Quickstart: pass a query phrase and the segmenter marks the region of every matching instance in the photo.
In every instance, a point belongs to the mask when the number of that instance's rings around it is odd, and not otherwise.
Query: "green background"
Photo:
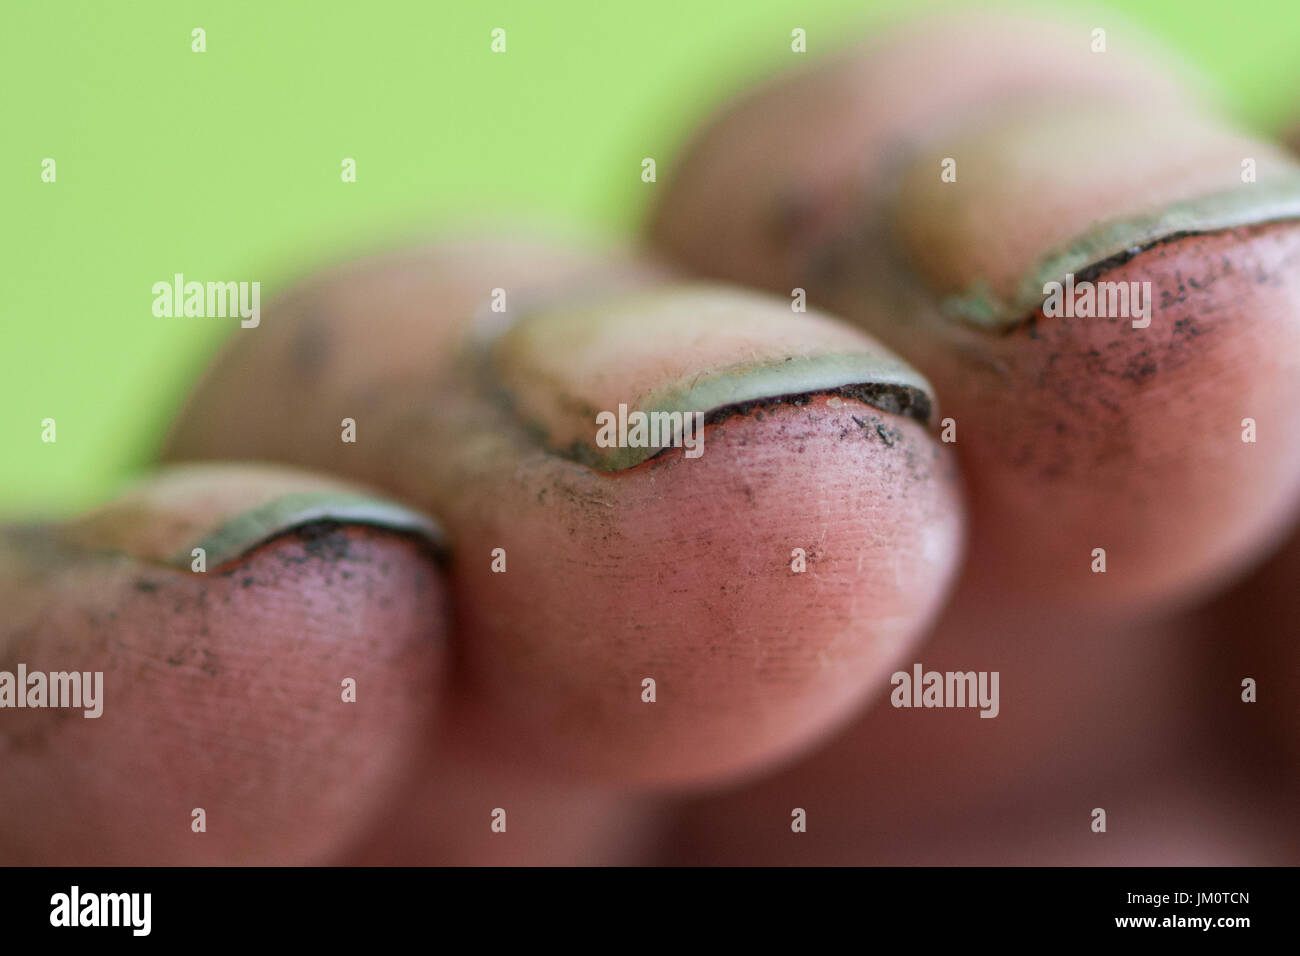
[[[791,62],[790,29],[807,29],[810,56],[840,43],[857,27],[919,8],[918,3],[815,0],[428,2],[384,3],[186,2],[68,3],[0,0],[0,214],[3,218],[0,357],[0,513],[73,511],[92,503],[146,464],[189,384],[237,319],[154,318],[150,287],[178,271],[198,280],[261,280],[263,301],[298,274],[384,241],[472,222],[522,219],[602,234],[631,234],[653,187],[639,182],[641,157],[670,158],[695,121],[733,89]],[[1300,4],[1141,0],[1112,4],[1218,80],[1245,119],[1263,129],[1275,129],[1300,113]],[[340,182],[341,158],[357,159],[358,182]],[[493,27],[508,31],[505,55],[489,51]],[[57,443],[42,444],[40,421],[57,419]],[[42,158],[57,160],[57,183],[41,183]],[[206,29],[207,53],[191,53],[192,28]],[[1106,26],[1106,7],[1093,7],[1097,26]]]

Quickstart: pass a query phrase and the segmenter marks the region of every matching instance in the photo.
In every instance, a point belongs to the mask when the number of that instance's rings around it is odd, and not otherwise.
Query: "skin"
[[[1300,709],[1294,703],[1300,687],[1300,654],[1295,636],[1296,608],[1293,598],[1294,584],[1300,571],[1300,528],[1293,528],[1287,540],[1262,566],[1214,601],[1209,610],[1217,633],[1238,633],[1249,635],[1249,640],[1216,642],[1207,657],[1218,681],[1240,694],[1242,678],[1253,677],[1259,685],[1259,705],[1249,708],[1222,708],[1217,717],[1233,741],[1270,770],[1267,777],[1270,790],[1285,793],[1300,774]]]
[[[828,862],[1295,862],[1277,832],[1294,832],[1295,772],[1222,732],[1226,712],[1241,720],[1239,689],[1215,664],[1227,620],[1192,608],[1270,552],[1294,518],[1300,462],[1294,443],[1300,291],[1295,279],[1294,166],[1277,148],[1244,138],[1190,97],[1155,107],[1065,65],[1011,79],[1001,57],[968,57],[976,43],[938,30],[921,51],[909,35],[762,88],[729,109],[697,135],[650,221],[654,244],[687,269],[778,290],[803,287],[811,299],[867,327],[928,376],[954,420],[972,516],[970,552],[953,598],[919,659],[935,669],[997,668],[1019,696],[994,722],[951,711],[920,717],[878,701],[859,723],[816,755],[757,785],[699,801],[667,845],[671,859]],[[1067,268],[1101,281],[1150,282],[1156,306],[1150,328],[1134,329],[1128,319],[1050,319],[1025,295]],[[947,109],[930,98],[928,62],[945,59],[944,84],[984,98]],[[771,825],[795,805],[819,814],[821,832],[797,838]],[[1099,842],[1087,828],[1089,808],[1101,805],[1124,823],[1120,841]],[[1258,157],[1265,194],[1233,181],[1242,156]],[[1272,423],[1272,441],[1242,443],[1244,417]],[[909,90],[881,120],[878,88]],[[944,184],[938,175],[942,157],[957,158],[958,181]],[[1106,547],[1109,573],[1091,574],[1090,552]],[[1069,86],[1079,100],[1063,116],[1060,95]],[[885,778],[860,773],[863,766],[894,768]],[[1044,32],[1041,46],[1070,61]],[[1261,613],[1276,615],[1280,594]]]
[[[1278,440],[1250,447],[1239,442],[1243,417],[1272,423],[1283,434],[1300,398],[1300,320],[1295,262],[1300,248],[1300,169],[1278,147],[1243,136],[1189,96],[1156,106],[1114,86],[1110,74],[1071,68],[1079,38],[1045,33],[1037,47],[1062,58],[1057,67],[1018,75],[978,44],[1002,22],[997,17],[964,36],[940,29],[924,47],[908,32],[879,55],[860,51],[753,92],[704,128],[679,162],[649,225],[654,244],[680,265],[700,273],[789,293],[793,287],[880,337],[936,385],[958,432],[956,447],[972,491],[973,550],[995,586],[1023,601],[1148,604],[1239,575],[1269,541],[1268,530],[1293,517],[1300,484],[1300,448]],[[1042,286],[1067,271],[1099,281],[1152,283],[1153,323],[1139,330],[1126,319],[1043,319]],[[1075,573],[1102,546],[1124,573],[1100,580]],[[944,88],[985,91],[978,109],[967,92],[944,108],[934,72]],[[1258,182],[1240,182],[1241,157],[1256,158]],[[879,88],[911,90],[881,113]],[[956,182],[939,177],[944,157],[957,160]],[[951,63],[943,72],[923,68],[937,56]],[[1114,251],[1145,250],[1118,263]],[[1009,41],[988,38],[997,52]]]
[[[449,584],[459,611],[458,746],[495,752],[539,775],[576,772],[609,784],[689,785],[721,780],[798,749],[846,718],[893,658],[929,624],[957,562],[963,518],[952,461],[920,420],[874,408],[848,393],[869,386],[898,385],[928,393],[928,385],[864,335],[824,317],[799,315],[767,297],[718,288],[656,284],[603,297],[596,289],[624,282],[617,266],[588,261],[570,282],[582,292],[573,307],[528,285],[557,254],[545,249],[502,247],[433,249],[417,267],[379,261],[364,273],[325,279],[266,311],[267,334],[243,339],[208,376],[172,433],[166,458],[268,458],[364,480],[439,517],[452,549]],[[417,283],[390,275],[404,267],[440,275],[436,305],[419,310],[373,310],[367,327],[374,378],[356,373],[352,349],[332,349],[310,373],[286,376],[296,342],[327,341],[354,320],[336,283]],[[705,454],[692,460],[678,447],[641,462],[613,460],[595,444],[595,412],[622,404],[647,409],[682,403],[707,415]],[[542,309],[523,313],[503,335],[455,324],[486,312],[485,292],[496,286]],[[432,327],[447,338],[420,344],[432,361],[403,380],[382,373]],[[644,678],[653,677],[668,706],[647,708],[640,695]],[[795,547],[812,555],[813,571],[803,576],[790,571]],[[346,416],[358,421],[357,445],[340,442],[338,424]],[[506,549],[507,573],[492,572],[494,548]],[[858,620],[862,601],[872,607],[871,623]]]
[[[884,685],[860,720],[821,749],[751,784],[717,790],[692,800],[657,846],[661,863],[885,865],[1294,865],[1296,773],[1294,752],[1278,746],[1277,735],[1294,724],[1293,681],[1283,661],[1264,656],[1257,644],[1295,619],[1291,595],[1273,594],[1258,612],[1282,618],[1273,629],[1254,630],[1247,619],[1220,617],[1199,606],[1168,615],[1027,613],[1017,606],[992,611],[961,588],[915,659],[934,670],[997,669],[1001,676],[1001,714],[991,721],[961,709],[921,711],[891,708]],[[1268,709],[1241,704],[1239,678],[1253,673],[1272,689]],[[788,822],[794,806],[807,810],[808,832],[792,835]],[[1091,832],[1091,811],[1100,806],[1109,815],[1106,835]]]
[[[170,470],[69,526],[9,528],[0,539],[0,574],[6,618],[0,641],[0,670],[103,672],[102,716],[87,720],[79,710],[5,710],[0,796],[6,818],[23,824],[0,828],[0,858],[6,862],[81,865],[325,862],[391,800],[435,718],[446,658],[447,602],[430,539],[424,535],[350,520],[271,528],[263,539],[201,573],[191,571],[190,547],[245,510],[298,493],[337,494],[347,487],[338,482],[250,465]],[[342,703],[342,679],[357,681],[358,704]],[[191,830],[196,806],[206,812],[207,832]]]
[[[352,820],[323,828],[335,850],[354,862],[593,862],[626,857],[665,825],[660,807],[637,795],[725,781],[808,745],[848,717],[897,656],[926,629],[957,565],[964,519],[952,461],[927,428],[933,400],[926,382],[863,334],[822,316],[796,314],[764,296],[710,287],[664,285],[656,272],[540,246],[443,247],[324,277],[268,309],[256,337],[240,341],[209,372],[169,439],[166,457],[269,458],[351,474],[437,517],[397,523],[382,510],[388,533],[430,526],[445,559],[439,581],[455,609],[445,679],[413,671],[408,677],[435,692],[404,716],[425,728],[401,744],[405,778],[394,781],[385,813],[357,798]],[[173,491],[169,476],[108,507],[132,520],[90,524],[83,547],[174,557],[177,540],[238,541],[227,529],[265,526],[244,512],[207,527],[175,516],[266,503],[241,484],[244,465],[226,465],[226,474]],[[683,407],[706,413],[706,454],[694,460],[675,448],[643,461],[586,465],[599,448],[574,449],[581,422],[568,410],[619,404],[648,408]],[[348,303],[367,286],[402,289],[401,304],[426,282],[437,282],[439,307],[373,309],[365,349],[335,346],[355,325]],[[493,279],[519,300],[544,303],[504,330],[485,329],[479,302]],[[524,837],[504,844],[463,823],[486,802],[509,806]],[[294,471],[273,514],[296,515],[317,477]],[[558,262],[578,263],[569,282],[582,291],[572,308],[545,284],[561,274]],[[285,625],[279,602],[263,610],[269,631],[258,638],[269,657]],[[324,598],[322,581],[305,581],[286,617]],[[362,437],[355,447],[342,443],[335,423],[351,413]],[[652,673],[660,695],[653,710],[641,700],[641,679]],[[676,352],[642,332],[648,326],[694,347]],[[384,376],[407,361],[416,341],[430,361]],[[32,590],[32,607],[61,601],[57,589]],[[491,548],[507,550],[508,573],[491,572]],[[794,547],[804,549],[809,571],[790,570]],[[123,627],[157,631],[157,624],[131,615]],[[715,548],[729,556],[724,564],[699,560]]]
[[[0,785],[1,858],[24,862],[645,863],[1295,863],[1297,782],[1294,614],[1295,539],[1277,551],[1296,504],[1296,330],[1295,227],[1254,209],[1255,193],[1207,203],[1247,149],[1286,201],[1289,160],[1225,126],[1183,77],[1119,53],[1081,55],[1078,27],[984,14],[915,25],[762,90],[704,131],[666,182],[649,234],[671,264],[519,242],[460,242],[369,260],[310,279],[268,307],[259,329],[239,334],[198,385],[165,444],[161,474],[83,523],[9,530],[0,543],[0,579],[15,622],[0,629],[0,667],[104,668],[115,705],[98,723],[30,711],[0,714],[17,770]],[[1160,310],[1145,333],[1122,321],[1049,319],[1020,297],[1052,267],[1086,268],[1115,244],[1145,248],[1096,275],[1152,283]],[[695,408],[709,413],[704,456],[639,455],[594,445],[594,412],[623,403],[640,410]],[[889,674],[918,660],[928,669],[1001,671],[1001,714],[891,708]],[[261,520],[266,537],[200,580],[183,561],[192,542],[246,540]],[[325,537],[289,525],[307,496],[332,488],[337,518]],[[1191,208],[1205,229],[1144,247]],[[743,282],[776,298],[684,280],[678,269]],[[847,320],[789,310],[794,285]],[[1130,150],[1116,159],[1101,133],[1123,116]],[[339,701],[339,672],[358,676],[359,704]],[[1260,704],[1240,703],[1241,675],[1260,677]],[[958,157],[959,183],[939,185],[938,160]],[[194,805],[209,808],[209,834],[187,829]],[[1258,444],[1239,441],[1245,415],[1262,422]],[[789,831],[791,807],[808,809],[808,833]],[[935,438],[944,416],[958,422],[955,446]],[[1107,835],[1088,830],[1095,806],[1111,814]],[[508,836],[487,826],[496,807],[509,808]],[[1088,569],[1097,545],[1108,548],[1108,574]],[[642,677],[657,678],[656,704],[640,701]],[[358,443],[340,442],[341,419],[356,420]],[[508,573],[491,572],[494,547],[508,552]],[[808,571],[791,571],[791,548],[807,551]],[[495,288],[509,295],[505,314],[490,309]]]

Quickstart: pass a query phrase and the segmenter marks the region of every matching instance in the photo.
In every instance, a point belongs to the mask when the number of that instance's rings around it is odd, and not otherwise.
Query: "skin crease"
[[[489,753],[526,774],[668,789],[728,779],[809,745],[859,706],[863,693],[936,612],[961,546],[962,510],[949,457],[919,423],[832,395],[735,414],[706,428],[704,455],[692,461],[676,448],[634,468],[602,474],[568,460],[538,438],[558,426],[537,400],[509,404],[514,388],[543,386],[593,409],[624,394],[629,402],[665,376],[673,339],[658,344],[636,314],[622,314],[617,296],[602,305],[606,324],[583,334],[612,358],[587,364],[584,340],[570,338],[524,363],[515,342],[495,370],[470,353],[447,357],[467,339],[450,317],[479,315],[492,287],[563,313],[563,295],[529,287],[557,253],[504,246],[465,254],[461,247],[432,255],[441,293],[421,308],[371,309],[366,350],[335,349],[329,336],[352,320],[346,304],[368,285],[393,283],[393,268],[386,261],[298,292],[265,312],[262,327],[211,370],[172,433],[167,458],[268,458],[365,481],[440,517],[454,553],[449,581],[457,613],[455,698],[449,703],[452,747]],[[789,357],[791,345],[777,334],[735,334],[710,355],[710,341],[744,327],[748,299],[741,297],[737,314],[713,313],[688,338],[686,380],[743,362]],[[596,268],[574,284],[574,307],[599,300],[597,285],[618,286],[623,277]],[[419,339],[431,369],[403,378],[382,373]],[[779,307],[780,324],[801,328],[804,349],[817,351],[816,324]],[[306,339],[322,356],[311,370],[294,373],[294,348]],[[843,328],[826,322],[825,347],[837,355],[848,347]],[[358,443],[341,443],[338,423],[346,416],[358,422]],[[811,563],[806,575],[790,571],[793,548],[805,548]],[[640,699],[647,676],[658,684],[655,707]],[[506,550],[507,573],[492,572],[492,549]],[[853,335],[858,350],[879,351],[869,338]]]
[[[24,824],[0,828],[0,860],[9,864],[128,865],[321,863],[333,858],[393,797],[429,733],[444,669],[446,596],[426,546],[411,536],[358,525],[313,525],[276,534],[250,552],[201,574],[157,563],[154,550],[178,551],[193,541],[185,533],[217,522],[216,500],[258,499],[266,488],[321,487],[319,479],[228,466],[163,477],[150,487],[160,506],[151,510],[148,493],[135,493],[69,528],[8,529],[0,538],[5,625],[0,632],[0,671],[103,671],[103,713],[93,720],[72,709],[4,711],[4,773],[0,785],[0,817]],[[357,681],[357,704],[342,703],[342,679]],[[206,833],[191,830],[195,806],[206,811]]]

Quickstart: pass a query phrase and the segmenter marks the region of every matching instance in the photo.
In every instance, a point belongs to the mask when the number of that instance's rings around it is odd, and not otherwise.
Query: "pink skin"
[[[1239,206],[1286,187],[1300,172],[1278,147],[1243,135],[1150,66],[1087,53],[1087,31],[1002,15],[977,14],[922,24],[776,79],[720,110],[677,161],[648,225],[653,246],[685,269],[786,294],[803,287],[812,303],[860,325],[932,381],[945,413],[957,422],[956,448],[972,490],[972,558],[992,586],[1026,602],[1154,604],[1230,578],[1263,552],[1270,529],[1291,516],[1300,486],[1300,448],[1284,440],[1300,404],[1300,228],[1293,220],[1268,224],[1268,202],[1246,219],[1259,224],[1181,237],[1170,224],[1161,244],[1100,268],[1092,280],[1151,282],[1152,326],[1132,329],[1126,319],[1045,319],[1016,295],[1023,285],[1041,289],[1036,265],[1102,225],[1133,221],[1231,192]],[[986,327],[955,309],[954,298],[984,306],[1005,324]],[[1240,422],[1249,416],[1272,436],[1243,446]],[[1088,575],[1092,549],[1106,548],[1112,574]],[[1257,162],[1257,183],[1242,183],[1241,162],[1246,155]],[[940,177],[943,159],[955,161],[955,180]]]
[[[978,289],[1006,302],[1035,260],[1094,226],[1232,188],[1242,156],[1257,157],[1267,184],[1294,172],[1275,147],[1243,138],[1162,83],[1159,101],[1140,102],[1146,90],[1051,61],[1030,70],[1026,51],[1068,58],[1086,30],[1061,44],[1025,20],[1008,44],[970,23],[948,31],[932,24],[763,86],[712,121],[679,160],[649,224],[653,245],[684,268],[781,292],[802,286],[812,302],[858,323],[928,376],[955,431],[970,496],[972,539],[957,596],[914,659],[939,669],[1001,669],[1004,712],[990,722],[966,712],[893,711],[881,686],[874,706],[850,731],[772,780],[702,802],[682,836],[685,858],[715,862],[1288,862],[1274,835],[1294,818],[1274,796],[1251,804],[1269,760],[1240,759],[1242,744],[1218,737],[1215,720],[1240,700],[1201,655],[1236,636],[1201,617],[1171,616],[1239,575],[1274,544],[1300,504],[1300,449],[1291,441],[1300,394],[1300,228],[1290,221],[1174,238],[1101,269],[1094,280],[1151,282],[1156,312],[1150,329],[1134,330],[1127,321],[1048,319],[1031,307],[1007,325],[987,330],[944,311],[945,298]],[[1091,841],[1087,812],[1097,804],[1118,809],[1119,840]],[[810,832],[794,837],[787,826],[791,806],[809,807]],[[1242,418],[1269,423],[1269,437],[1242,443]],[[957,157],[958,179],[940,180],[940,159]],[[1107,551],[1107,574],[1092,574],[1092,550]]]
[[[1001,675],[1001,713],[990,721],[969,710],[910,710],[891,707],[885,687],[861,719],[818,751],[753,785],[716,792],[692,803],[663,842],[662,860],[677,863],[911,865],[1295,865],[1300,831],[1293,808],[1300,789],[1299,708],[1294,703],[1296,535],[1271,561],[1211,606],[1138,619],[1125,613],[1039,614],[972,589],[969,576],[914,659],[935,670],[998,669]],[[808,812],[808,832],[794,837],[782,824],[796,805]],[[1259,702],[1243,703],[1241,678],[1259,680]],[[1109,814],[1106,834],[1090,829],[1095,806]]]
[[[1288,796],[1294,811],[1294,802],[1300,795],[1300,639],[1296,639],[1300,610],[1296,598],[1296,583],[1300,578],[1300,526],[1295,526],[1277,551],[1251,575],[1217,600],[1212,609],[1217,633],[1232,636],[1218,641],[1206,652],[1206,667],[1213,676],[1213,699],[1222,703],[1215,715],[1216,723],[1232,746],[1265,768],[1266,786]],[[1256,680],[1256,702],[1246,705],[1242,700],[1244,678]]]
[[[860,702],[865,687],[909,644],[945,593],[960,531],[958,499],[930,440],[915,422],[896,420],[897,442],[891,450],[853,421],[884,422],[876,411],[853,401],[831,410],[821,398],[805,408],[776,407],[762,418],[742,414],[708,430],[706,455],[691,463],[676,452],[626,473],[600,476],[558,460],[534,460],[498,491],[490,507],[465,508],[457,537],[505,548],[512,561],[508,575],[492,574],[488,560],[466,561],[453,577],[462,644],[460,686],[468,689],[461,719],[515,761],[545,760],[594,778],[672,785],[722,779],[799,749],[839,722]],[[799,546],[809,554],[809,572],[791,572],[791,552]],[[645,676],[658,683],[654,706],[640,700]],[[811,481],[804,462],[817,462],[817,478]],[[518,625],[522,608],[528,608],[528,627]],[[460,743],[481,746],[471,735]]]
[[[438,738],[423,757],[412,763],[406,786],[335,861],[347,865],[397,865],[402,866],[637,865],[653,859],[662,842],[672,813],[662,800],[575,779],[545,783],[500,759],[494,751],[458,748],[453,752]],[[491,828],[498,809],[504,811],[505,831]]]
[[[962,537],[962,512],[950,459],[919,424],[848,399],[755,409],[706,428],[704,456],[688,461],[679,448],[632,469],[599,473],[554,453],[500,403],[496,390],[546,382],[600,408],[617,396],[589,397],[589,381],[653,383],[664,374],[639,321],[600,327],[605,359],[581,366],[581,342],[537,354],[539,363],[484,384],[471,357],[449,363],[462,323],[495,285],[526,302],[549,252],[524,248],[462,258],[454,246],[413,272],[416,277],[457,264],[440,298],[415,309],[404,296],[370,313],[371,345],[366,350],[333,350],[310,375],[294,373],[292,349],[306,337],[349,325],[344,303],[359,285],[392,290],[396,273],[382,262],[293,297],[319,303],[315,309],[268,309],[265,337],[254,339],[212,370],[173,434],[170,455],[194,458],[270,458],[364,480],[441,518],[452,542],[450,585],[457,610],[455,696],[448,747],[487,751],[531,774],[672,787],[726,779],[803,748],[852,712],[866,688],[934,615],[950,581]],[[868,338],[777,305],[783,321],[827,348],[874,347]],[[767,338],[739,335],[700,369],[787,351]],[[412,337],[435,334],[446,343],[425,342],[429,373],[386,377],[386,353],[408,363]],[[739,318],[701,318],[686,356],[709,355],[709,338],[744,322],[748,300],[739,299]],[[340,443],[337,424],[345,415],[357,419],[361,437],[355,446]],[[577,287],[576,308],[592,300],[592,282],[611,282],[608,269]],[[793,548],[807,550],[811,569],[801,576],[790,571]],[[646,677],[658,683],[655,704],[641,701]],[[507,573],[491,570],[496,547],[507,552]],[[520,403],[526,415],[543,403]]]
[[[78,710],[6,710],[3,715],[4,768],[0,789],[0,817],[23,825],[0,827],[0,861],[67,865],[320,863],[331,859],[389,804],[427,738],[435,717],[443,664],[445,597],[429,555],[410,538],[363,527],[343,526],[311,540],[289,531],[240,559],[200,575],[112,553],[62,552],[44,572],[17,558],[26,570],[8,578],[4,597],[11,625],[0,637],[0,669],[103,671],[103,716],[86,720]],[[357,682],[357,704],[343,703],[341,683],[348,676]],[[194,808],[206,811],[206,833],[192,831]],[[23,554],[40,554],[24,539]]]
[[[1275,835],[1294,821],[1276,779],[1280,754],[1260,752],[1260,727],[1225,737],[1223,728],[1257,713],[1254,723],[1288,728],[1297,710],[1284,690],[1267,711],[1244,711],[1234,684],[1243,673],[1285,674],[1277,651],[1206,668],[1212,649],[1243,643],[1239,613],[1214,629],[1203,616],[1134,617],[1133,599],[1157,593],[1185,602],[1238,571],[1289,526],[1295,503],[1295,447],[1284,441],[1241,443],[1241,417],[1288,423],[1296,406],[1295,348],[1274,348],[1294,331],[1285,305],[1300,294],[1292,266],[1300,244],[1295,228],[1280,225],[1183,240],[1145,252],[1106,277],[1152,281],[1157,301],[1177,293],[1193,321],[1150,342],[1117,323],[1043,319],[1001,337],[955,329],[932,337],[924,322],[892,341],[935,380],[946,383],[944,411],[960,422],[958,448],[970,477],[974,543],[957,595],[915,659],[934,669],[998,669],[1006,696],[998,719],[983,722],[970,713],[894,711],[879,687],[876,704],[854,727],[814,756],[750,790],[727,792],[700,804],[677,837],[685,859],[710,862],[995,863],[1294,863]],[[1036,562],[1036,575],[1054,574],[1053,602],[1009,598],[1007,574],[1018,553]],[[815,809],[820,826],[793,842],[775,823],[795,806]],[[1088,812],[1104,806],[1123,824],[1115,840],[1091,840]],[[1084,476],[1087,506],[1066,507],[1055,484]],[[1254,603],[1256,617],[1274,621],[1287,604],[1277,587]],[[1037,526],[1053,529],[1030,549],[999,531]],[[1090,573],[1088,550],[1104,540],[1111,563],[1105,576]],[[1194,428],[1173,428],[1170,416],[1203,408]],[[1173,463],[1198,457],[1217,462],[1214,469],[1189,469]],[[1061,594],[1094,609],[1060,613]],[[1124,373],[1142,368],[1144,353],[1155,369],[1147,375]],[[1036,436],[1010,448],[1006,435]],[[1151,535],[1155,513],[1168,515]],[[1074,441],[1055,440],[1063,427]],[[862,767],[893,768],[864,775]]]
[[[861,161],[920,128],[951,132],[1009,93],[1029,101],[1130,101],[1189,111],[1178,86],[1114,57],[1084,82],[1012,21],[954,20],[914,32],[809,112],[798,87],[741,117],[733,159],[774,179],[761,190],[722,164],[691,185],[682,226],[712,268],[783,293],[795,282],[876,332],[940,384],[976,508],[973,558],[928,643],[919,642],[943,600],[961,549],[963,512],[951,457],[917,422],[830,394],[738,412],[708,427],[703,460],[672,452],[620,472],[592,472],[555,452],[584,435],[588,408],[777,349],[735,316],[677,316],[668,338],[695,344],[666,354],[627,321],[598,348],[529,353],[485,383],[465,350],[468,318],[493,286],[565,309],[608,287],[643,287],[659,270],[555,250],[464,246],[358,267],[305,287],[210,372],[171,438],[170,457],[271,457],[363,478],[444,517],[455,553],[447,581],[409,537],[350,525],[337,530],[327,556],[288,531],[204,580],[153,564],[163,551],[136,538],[168,527],[173,514],[139,508],[79,539],[89,550],[122,549],[133,557],[70,556],[43,578],[0,549],[17,625],[0,634],[0,667],[104,669],[116,706],[98,721],[8,713],[0,815],[25,826],[0,830],[0,857],[43,862],[626,862],[653,858],[713,862],[1293,862],[1275,836],[1292,809],[1294,760],[1297,709],[1275,675],[1293,672],[1295,642],[1276,628],[1292,569],[1284,556],[1221,604],[1222,619],[1133,609],[1183,601],[1246,567],[1293,512],[1300,452],[1281,439],[1297,408],[1295,226],[1262,226],[1178,240],[1141,253],[1103,277],[1152,281],[1171,321],[1141,337],[1118,323],[1034,319],[996,334],[941,321],[933,300],[985,275],[1004,293],[1052,228],[1072,234],[1077,221],[1017,206],[1018,181],[995,181],[977,225],[996,212],[1024,230],[1001,246],[922,214],[894,224],[919,282],[878,282],[879,229],[864,229],[843,177],[872,181]],[[936,669],[999,669],[1005,689],[996,721],[970,711],[900,712],[887,704],[889,671],[917,660]],[[775,777],[698,801],[670,834],[660,805],[627,792],[739,786],[791,759]],[[776,351],[851,346],[862,337],[809,315]],[[954,85],[938,70],[898,83],[897,69],[939,49],[948,66],[975,65],[981,81]],[[855,91],[893,77],[881,125],[842,122],[837,109],[875,108]],[[775,101],[831,138],[795,134],[769,110]],[[1266,706],[1241,705],[1238,675],[1259,672]],[[1180,192],[1162,157],[1145,153],[1154,185]],[[1091,834],[1087,811],[1100,804],[1112,814],[1111,835]],[[1249,415],[1272,437],[1243,446],[1239,420]],[[338,443],[341,416],[360,419],[361,445]],[[357,678],[362,704],[339,701],[339,673]],[[809,834],[788,832],[790,807],[809,809]],[[871,700],[866,714],[820,750],[809,751]],[[509,838],[486,825],[495,806],[510,812]],[[208,834],[189,831],[191,806],[208,810]],[[1087,570],[1096,545],[1108,548],[1108,574]],[[1212,184],[1235,141],[1195,181]],[[1104,194],[1065,210],[1087,221]],[[492,573],[491,549],[509,553],[509,573]],[[774,154],[765,123],[797,148]],[[807,551],[807,573],[790,570],[791,548]],[[653,706],[640,700],[645,676],[658,682]],[[749,243],[773,230],[788,247]],[[727,199],[735,184],[764,203]]]
[[[1237,864],[1295,862],[1289,843],[1276,839],[1280,827],[1293,825],[1283,802],[1270,792],[1259,762],[1223,736],[1223,714],[1237,698],[1231,687],[1216,686],[1205,655],[1223,639],[1203,613],[1133,620],[1128,614],[1076,614],[1065,620],[1008,603],[998,610],[987,596],[960,591],[930,637],[900,669],[919,661],[928,670],[997,670],[1000,674],[1000,714],[982,720],[975,709],[895,709],[884,685],[862,718],[815,753],[752,785],[709,794],[692,805],[663,844],[669,862],[740,864],[945,865]],[[807,809],[809,831],[794,838],[787,823],[792,807]],[[1091,832],[1091,810],[1103,807],[1110,818],[1106,835]]]
[[[1008,112],[1042,107],[1067,118],[1081,106],[1137,106],[1149,115],[1185,111],[1203,98],[1188,79],[1150,61],[1159,47],[1125,26],[1113,10],[1106,15],[1113,47],[1101,56],[1091,53],[1087,41],[1093,24],[1053,16],[1038,18],[1021,11],[950,10],[905,24],[823,57],[795,57],[807,67],[788,70],[743,91],[695,131],[682,154],[665,165],[665,181],[656,192],[649,231],[659,249],[714,276],[788,294],[792,267],[821,236],[859,227],[863,200],[912,150],[943,142],[952,132],[1004,120]]]
[[[1186,238],[1153,248],[1098,277],[1111,282],[1150,282],[1156,317],[1148,330],[1132,329],[1129,319],[1044,319],[1040,312],[1004,333],[973,328],[940,317],[934,297],[918,286],[892,282],[867,266],[874,254],[869,236],[832,241],[817,260],[826,271],[820,279],[797,277],[819,301],[858,321],[937,384],[943,413],[956,421],[956,444],[972,493],[972,555],[989,584],[1028,602],[1120,604],[1169,600],[1181,591],[1225,581],[1262,553],[1273,529],[1293,515],[1300,484],[1300,447],[1282,439],[1300,404],[1300,227],[1284,223]],[[1089,575],[1092,549],[1105,547],[1114,575]],[[1244,418],[1252,418],[1269,432],[1254,445],[1241,442]]]
[[[1255,560],[1293,516],[1300,497],[1300,446],[1285,440],[1300,402],[1300,227],[1281,224],[1188,238],[1153,248],[1103,276],[1107,282],[1150,281],[1154,301],[1176,303],[1159,310],[1151,328],[1138,331],[1125,319],[1046,319],[1040,313],[1004,336],[934,322],[895,326],[882,336],[939,383],[945,412],[958,421],[958,449],[972,494],[972,569],[983,585],[1023,601],[1096,606],[1167,600],[1220,585]],[[1092,574],[1092,550],[1101,546],[1107,553],[1107,574]],[[1244,418],[1253,418],[1260,431],[1256,444],[1242,442]]]

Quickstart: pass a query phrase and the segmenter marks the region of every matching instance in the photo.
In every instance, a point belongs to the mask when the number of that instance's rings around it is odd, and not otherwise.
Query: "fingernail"
[[[1082,281],[1172,238],[1300,218],[1300,167],[1274,146],[1238,134],[1215,120],[1188,112],[1155,118],[1140,110],[1113,107],[1027,115],[946,143],[913,159],[903,177],[893,217],[902,250],[950,318],[989,329],[1017,325],[1045,304],[1051,284]],[[955,158],[955,180],[945,181],[936,173],[944,156]]]
[[[414,535],[422,538],[439,558],[446,554],[445,537],[439,525],[431,517],[391,501],[375,497],[336,491],[304,491],[278,497],[223,522],[192,546],[177,554],[167,563],[188,568],[192,563],[195,548],[202,548],[208,568],[216,567],[243,556],[270,541],[298,529],[320,522],[367,526],[393,532]]]
[[[613,471],[636,466],[673,445],[609,443],[601,437],[600,422],[624,421],[634,413],[691,416],[707,425],[741,406],[784,403],[818,394],[836,394],[929,424],[934,410],[933,391],[922,376],[865,334],[814,312],[797,312],[778,298],[699,282],[626,295],[579,307],[524,316],[493,345],[492,367],[516,413],[540,431],[551,449],[598,470]]]

